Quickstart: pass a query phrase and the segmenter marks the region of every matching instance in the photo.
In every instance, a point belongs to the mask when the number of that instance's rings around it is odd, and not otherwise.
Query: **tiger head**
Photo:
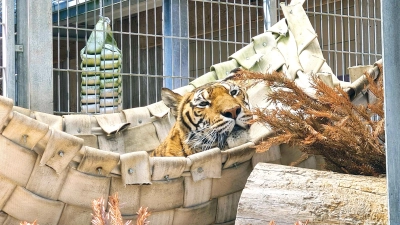
[[[229,135],[237,130],[247,130],[249,127],[249,121],[253,118],[251,113],[247,94],[244,89],[232,82],[226,80],[207,84],[197,88],[190,92],[182,96],[164,87],[161,93],[163,101],[171,110],[177,121],[166,139],[153,153],[154,156],[186,156],[216,147],[223,149],[226,147]]]

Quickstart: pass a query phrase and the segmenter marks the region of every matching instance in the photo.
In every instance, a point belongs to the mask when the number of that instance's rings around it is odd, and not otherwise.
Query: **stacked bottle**
[[[82,60],[81,65],[82,72],[81,76],[82,80],[81,87],[81,112],[86,113],[112,113],[122,111],[122,78],[120,74],[122,61],[122,55],[111,32],[110,21],[107,17],[101,17],[97,23],[87,42],[87,45],[79,52]]]

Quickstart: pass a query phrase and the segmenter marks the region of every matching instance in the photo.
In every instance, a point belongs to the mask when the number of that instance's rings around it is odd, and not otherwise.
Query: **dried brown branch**
[[[305,153],[325,156],[327,169],[347,173],[369,175],[377,175],[385,173],[385,152],[383,143],[384,131],[383,95],[382,76],[375,81],[367,75],[369,82],[368,89],[376,98],[376,103],[365,106],[352,104],[346,92],[339,87],[332,88],[316,77],[312,77],[312,86],[315,90],[315,95],[310,95],[296,85],[294,81],[288,79],[281,73],[264,74],[250,71],[241,70],[236,73],[238,79],[254,79],[258,82],[263,81],[274,90],[268,97],[268,101],[281,106],[271,110],[261,109],[255,109],[254,113],[258,118],[254,121],[267,124],[275,131],[274,135],[257,146],[256,150],[260,152],[268,150],[271,146],[283,143],[297,146]]]
[[[290,166],[297,166],[304,161],[310,157],[311,156],[305,153],[303,153],[299,158],[299,159],[294,162],[290,163]]]

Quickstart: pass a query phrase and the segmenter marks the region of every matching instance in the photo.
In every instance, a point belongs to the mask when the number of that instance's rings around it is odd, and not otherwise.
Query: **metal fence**
[[[335,74],[342,80],[349,80],[347,68],[352,66],[363,65],[370,65],[382,58],[381,16],[381,0],[335,0],[331,1],[317,0],[306,0],[304,7],[317,34],[320,45],[325,58]],[[278,19],[283,15],[278,13]],[[287,3],[289,1],[281,1]]]
[[[279,7],[281,1],[287,5],[290,1],[266,0],[221,0],[217,1],[201,0],[104,0],[97,1],[88,0],[52,0],[53,44],[53,109],[56,114],[81,113],[81,95],[82,73],[80,51],[86,44],[100,16],[108,17],[111,22],[111,32],[123,56],[120,73],[122,77],[122,108],[129,108],[147,105],[160,100],[160,87],[178,88],[209,71],[211,65],[227,60],[230,55],[249,43],[252,37],[264,32],[265,26],[272,25],[283,17]],[[380,58],[382,53],[381,40],[381,17],[379,0],[306,0],[304,7],[317,34],[324,56],[336,75],[343,80],[349,80],[347,68],[351,66],[371,64]],[[17,58],[17,65],[25,63],[6,50],[7,41],[12,43],[14,36],[6,35],[14,32],[5,20],[5,13],[13,8],[8,4],[8,9],[2,7],[1,26],[2,55],[1,74],[6,75],[8,67],[12,72],[12,66],[8,64]],[[17,15],[18,21],[24,21],[24,15]],[[2,87],[13,88],[3,82]],[[2,5],[12,1],[2,1]],[[18,66],[16,70],[19,78]],[[18,78],[18,82],[25,81]]]
[[[84,46],[100,15],[107,17],[111,20],[112,34],[122,52],[122,101],[123,108],[129,108],[148,105],[160,100],[159,91],[164,86],[171,88],[177,88],[187,84],[192,80],[208,72],[211,65],[224,61],[233,53],[249,43],[252,37],[263,32],[263,1],[258,0],[222,1],[152,0],[100,1],[100,4],[92,1],[77,1],[53,1],[53,22],[54,74],[55,86],[54,97],[56,113],[68,113],[79,112],[80,98],[79,90],[81,82],[81,61],[79,52]]]

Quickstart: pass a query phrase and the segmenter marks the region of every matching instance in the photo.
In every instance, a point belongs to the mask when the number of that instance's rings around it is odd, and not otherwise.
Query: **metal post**
[[[14,103],[16,99],[15,90],[15,50],[16,52],[15,43],[15,27],[14,12],[15,4],[14,6],[15,1],[2,1],[2,10],[3,34],[2,48],[3,50],[3,65],[5,68],[3,75],[3,95],[14,100]]]
[[[189,73],[188,52],[189,42],[187,38],[189,37],[188,30],[188,0],[163,0],[163,9],[164,23],[163,27],[165,36],[163,45],[164,71],[164,76],[170,77],[171,76],[188,77]],[[166,87],[174,89],[188,84],[188,79],[174,78],[165,78],[164,84]]]
[[[400,107],[400,82],[399,78],[400,64],[397,62],[400,57],[400,38],[397,33],[400,29],[400,16],[399,12],[400,8],[400,1],[396,0],[386,0],[381,2],[382,4],[382,25],[383,47],[384,77],[384,88],[385,92],[384,97],[385,114],[386,150],[387,176],[388,198],[389,225],[400,224],[400,188],[399,184],[400,180],[400,169],[399,165],[400,159],[400,142],[399,135],[400,121],[399,117]]]
[[[271,26],[277,22],[277,5],[276,0],[265,0],[263,1],[264,19],[264,31],[267,31]]]
[[[17,76],[18,100],[17,105],[37,111],[53,114],[53,97],[52,48],[52,2],[47,0],[37,0],[33,1],[27,0],[17,0],[17,44],[23,46],[23,52],[17,52],[17,64],[18,72]]]

